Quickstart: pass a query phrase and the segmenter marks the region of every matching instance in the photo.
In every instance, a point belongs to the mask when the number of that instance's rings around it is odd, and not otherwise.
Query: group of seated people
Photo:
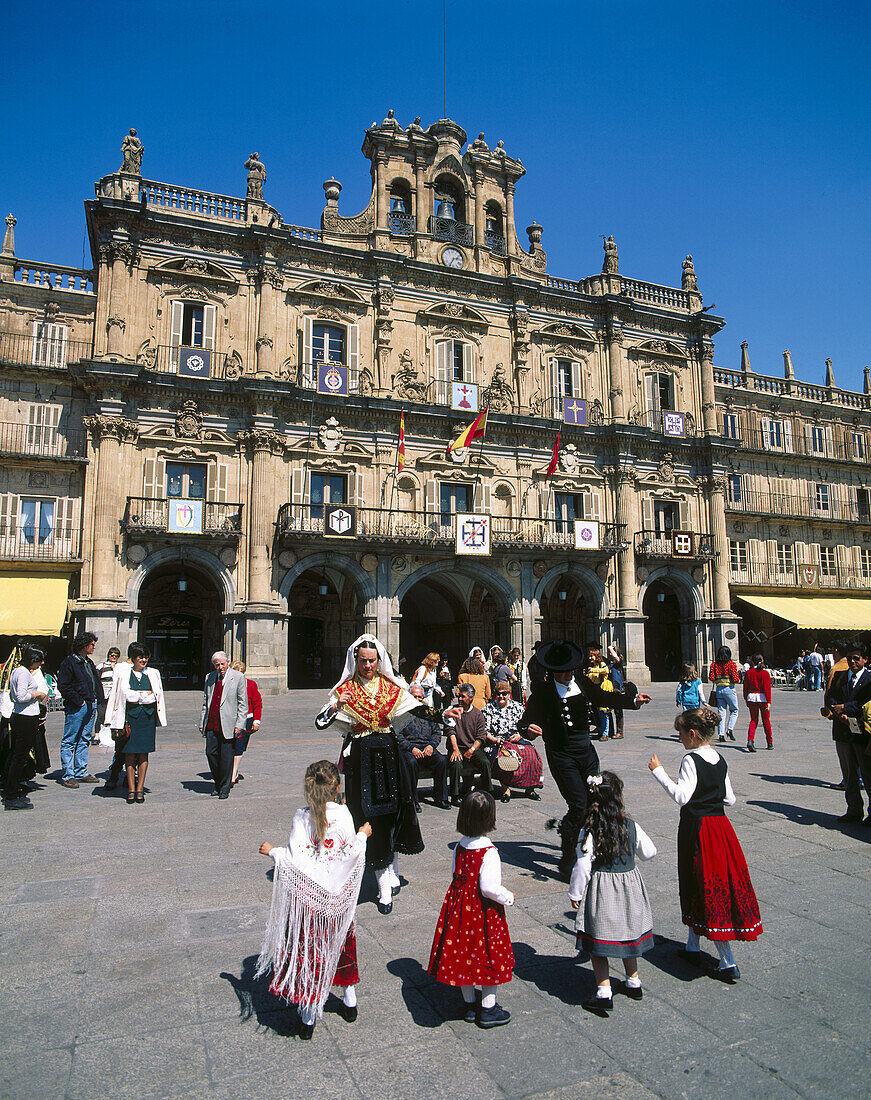
[[[434,804],[445,809],[459,805],[466,788],[471,784],[496,795],[504,802],[510,801],[512,787],[522,791],[530,798],[540,800],[538,789],[542,784],[542,762],[534,746],[519,733],[517,728],[524,711],[523,705],[512,697],[511,683],[503,680],[496,683],[493,698],[482,707],[476,706],[476,687],[470,683],[460,683],[457,689],[457,703],[441,711],[430,709],[426,716],[415,715],[397,735],[399,746],[410,769],[416,793],[422,764],[432,773]],[[423,703],[427,694],[421,685],[413,683],[409,691]],[[443,735],[446,742],[444,752],[439,749]],[[415,793],[416,808],[421,808]]]

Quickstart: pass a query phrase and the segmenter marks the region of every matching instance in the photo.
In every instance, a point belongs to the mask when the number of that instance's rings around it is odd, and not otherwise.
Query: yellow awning
[[[871,630],[871,598],[808,596],[754,596],[740,595],[741,599],[767,612],[793,623],[798,627],[815,629],[822,628]]]
[[[70,577],[57,574],[7,574],[0,575],[0,635],[45,636],[59,636],[66,619]]]

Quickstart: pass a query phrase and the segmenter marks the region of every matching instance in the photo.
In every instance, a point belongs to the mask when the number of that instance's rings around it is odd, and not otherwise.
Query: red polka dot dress
[[[427,971],[441,982],[453,986],[493,986],[508,983],[512,977],[514,958],[503,904],[484,895],[481,888],[481,870],[487,852],[496,850],[489,843],[484,847],[466,847],[461,843],[456,846],[454,873],[439,916]],[[514,899],[509,891],[498,888],[509,904]]]

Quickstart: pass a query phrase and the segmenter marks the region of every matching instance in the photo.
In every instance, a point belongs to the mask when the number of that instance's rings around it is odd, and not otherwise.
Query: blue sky
[[[601,269],[601,234],[614,234],[626,276],[678,286],[683,255],[693,253],[704,300],[728,321],[717,343],[717,365],[738,367],[741,339],[749,340],[752,365],[760,373],[782,374],[782,350],[790,347],[798,376],[820,384],[830,355],[838,385],[858,389],[871,354],[869,335],[869,18],[867,2],[688,3],[592,0],[447,0],[447,111],[473,138],[481,129],[492,146],[499,139],[528,169],[515,195],[519,237],[534,218],[542,224],[551,274],[577,279]],[[17,254],[29,259],[81,265],[84,233],[83,204],[98,177],[118,169],[122,134],[135,125],[146,148],[142,174],[151,179],[244,195],[244,160],[256,148],[268,168],[265,197],[289,223],[317,226],[323,203],[322,181],[333,174],[343,183],[340,211],[355,214],[369,199],[368,163],[359,152],[364,129],[393,106],[403,127],[420,114],[425,127],[443,115],[442,0],[200,2],[86,3],[9,0],[4,7],[4,135],[0,157],[0,208],[15,213]]]

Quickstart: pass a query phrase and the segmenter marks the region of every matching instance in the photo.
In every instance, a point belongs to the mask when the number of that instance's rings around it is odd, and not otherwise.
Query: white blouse
[[[572,873],[569,889],[569,898],[573,901],[581,901],[588,885],[592,874],[593,854],[593,839],[592,834],[586,833],[581,838],[577,847],[577,860]],[[635,825],[636,835],[635,858],[642,860],[650,860],[657,854],[657,849],[647,834],[636,821]]]
[[[452,873],[456,870],[457,848],[461,846],[468,850],[487,849],[483,858],[479,874],[479,887],[483,896],[504,906],[511,906],[516,898],[512,892],[503,887],[501,877],[501,862],[496,848],[487,836],[473,837],[463,836],[453,850],[452,857]]]
[[[676,784],[672,782],[662,765],[656,768],[652,774],[675,802],[680,806],[686,805],[695,791],[698,781],[697,771],[693,756],[695,752],[708,763],[716,764],[721,755],[709,745],[704,745],[684,756]],[[727,772],[725,780],[725,793],[724,804],[730,806],[735,804],[736,798]]]

